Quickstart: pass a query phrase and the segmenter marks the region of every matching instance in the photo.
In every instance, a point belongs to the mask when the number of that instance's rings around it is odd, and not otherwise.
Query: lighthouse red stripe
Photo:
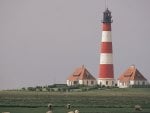
[[[99,78],[114,78],[113,64],[100,64],[100,65],[99,69],[100,67],[99,72],[100,70],[99,75],[100,73]]]
[[[112,53],[112,42],[102,42],[101,45],[101,51],[99,52],[104,53]]]
[[[105,31],[111,31],[111,23],[103,23],[102,28],[103,26],[102,30]]]

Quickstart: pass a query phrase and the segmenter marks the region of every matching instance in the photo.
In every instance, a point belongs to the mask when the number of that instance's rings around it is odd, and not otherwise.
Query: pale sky
[[[101,39],[101,26],[102,14],[105,9],[105,0],[0,0],[0,89],[8,89],[42,85],[47,85],[55,83],[66,83],[66,78],[78,67],[84,64],[93,76],[98,77],[99,59],[99,47]],[[112,20],[113,18],[112,28],[113,50],[115,78],[117,79],[119,75],[127,69],[130,65],[134,64],[145,77],[150,80],[150,9],[150,0],[108,0],[108,6],[112,13]]]

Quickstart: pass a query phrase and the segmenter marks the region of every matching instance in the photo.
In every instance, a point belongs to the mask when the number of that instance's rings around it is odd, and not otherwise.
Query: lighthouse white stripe
[[[111,33],[111,31],[102,31],[102,42],[112,42]]]
[[[113,64],[113,58],[112,53],[101,53],[100,58],[100,64]]]

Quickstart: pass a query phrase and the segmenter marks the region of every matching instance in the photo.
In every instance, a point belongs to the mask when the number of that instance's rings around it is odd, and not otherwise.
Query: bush
[[[27,90],[30,91],[35,91],[37,89],[33,87],[28,87]]]

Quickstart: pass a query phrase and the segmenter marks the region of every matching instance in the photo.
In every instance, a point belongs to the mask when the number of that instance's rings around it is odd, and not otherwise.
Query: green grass
[[[150,88],[136,88],[122,89],[114,88],[116,89],[111,89],[97,90],[85,92],[37,92],[17,91],[0,91],[0,113],[4,111],[9,111],[12,113],[45,113],[47,110],[47,105],[48,103],[52,103],[54,107],[54,113],[66,113],[67,111],[66,107],[65,107],[68,103],[72,105],[72,110],[78,109],[83,113],[136,113],[134,110],[134,105],[138,104],[142,106],[143,110],[143,111],[139,113],[150,113]]]
[[[133,110],[135,109],[130,108],[128,109],[124,108],[83,108],[79,109],[80,111],[80,113],[136,113],[138,112]],[[46,107],[30,108],[15,107],[11,107],[3,108],[5,107],[1,108],[0,107],[0,112],[4,112],[8,111],[12,113],[46,113],[47,109]],[[55,113],[68,113],[66,112],[73,110],[74,112],[75,108],[74,108],[70,110],[64,109],[66,108],[58,107],[60,108],[56,108],[52,111]],[[149,113],[149,109],[145,109],[142,111],[137,111],[140,113]]]

